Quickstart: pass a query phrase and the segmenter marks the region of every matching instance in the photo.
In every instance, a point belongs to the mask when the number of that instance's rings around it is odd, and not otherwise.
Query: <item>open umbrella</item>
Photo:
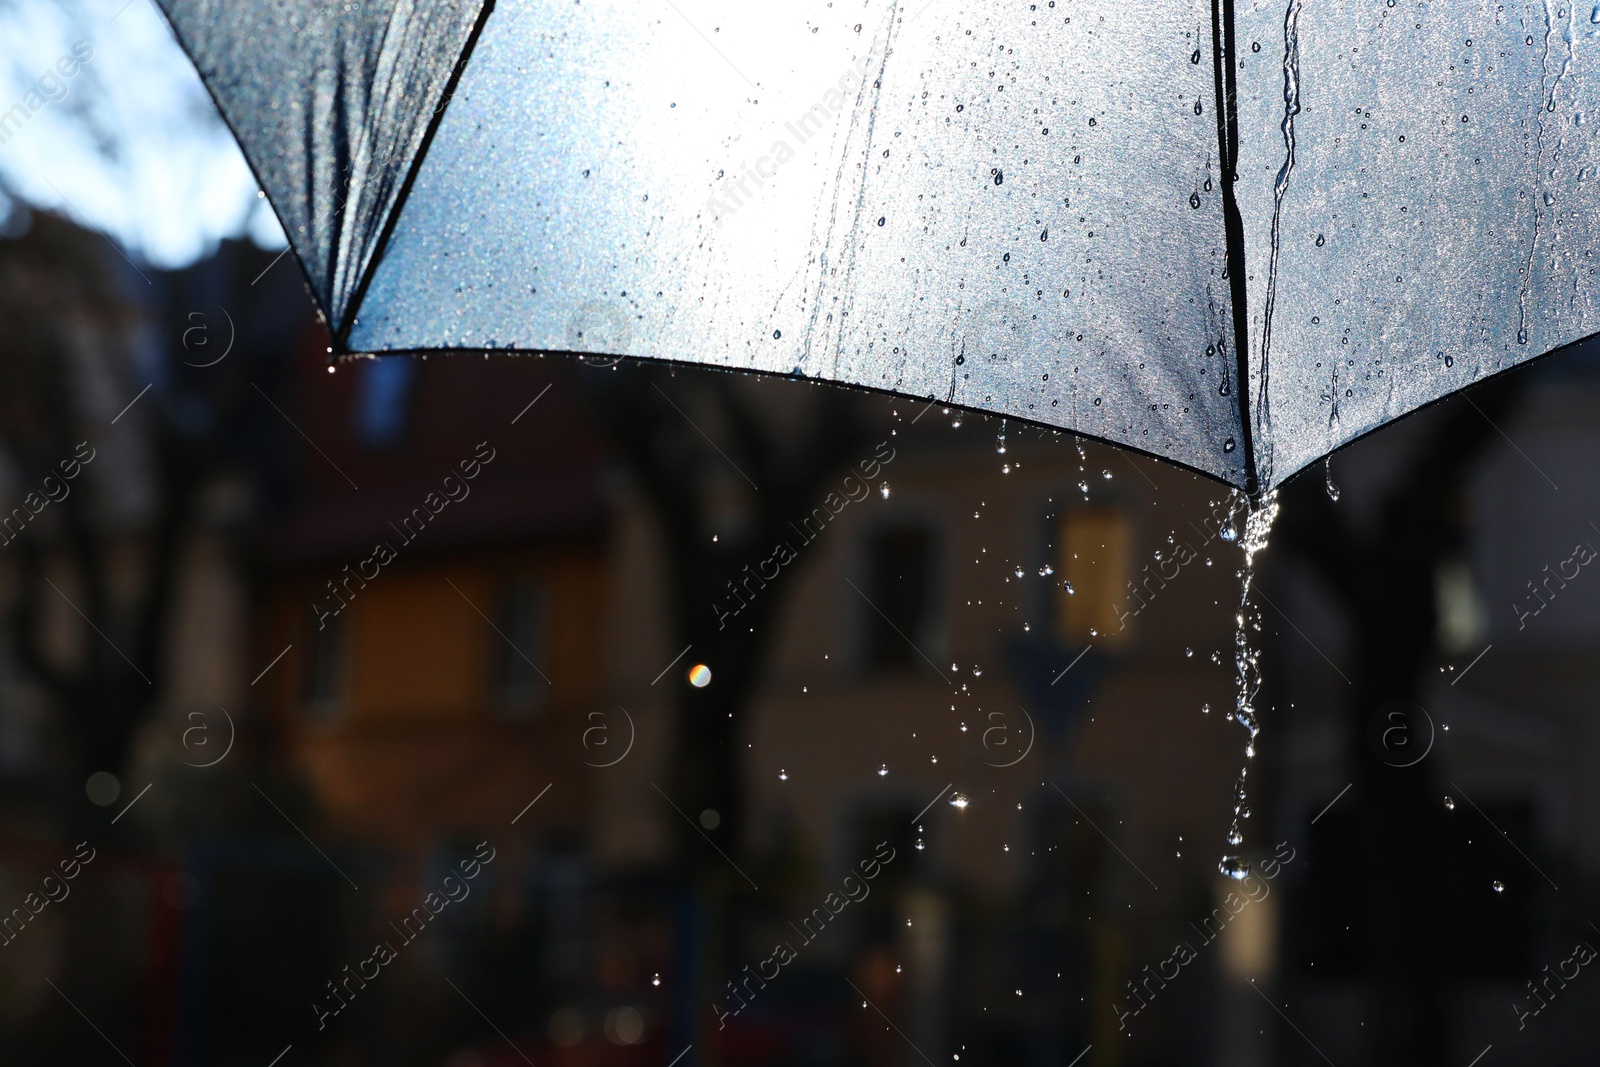
[[[1133,447],[1260,494],[1354,437],[1484,378],[1596,331],[1597,181],[1595,19],[1568,3],[1252,0],[982,0],[744,3],[731,0],[364,0],[160,0],[280,216],[341,353],[447,350],[567,351],[665,359],[843,382],[1025,419]]]

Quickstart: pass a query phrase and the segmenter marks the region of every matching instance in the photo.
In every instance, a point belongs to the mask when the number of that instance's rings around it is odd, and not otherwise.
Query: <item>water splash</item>
[[[1252,597],[1255,557],[1267,547],[1272,526],[1279,512],[1278,496],[1274,491],[1253,506],[1240,494],[1235,494],[1235,510],[1242,506],[1245,512],[1244,530],[1239,542],[1245,556],[1244,565],[1240,572],[1241,590],[1234,640],[1237,691],[1233,718],[1249,732],[1245,755],[1247,760],[1255,757],[1260,725],[1256,702],[1261,683],[1260,650],[1251,639],[1251,633],[1260,631],[1260,612]],[[1235,849],[1245,841],[1241,821],[1251,816],[1246,800],[1245,781],[1249,770],[1246,764],[1235,783],[1233,816],[1227,836],[1227,843]],[[1242,879],[1250,873],[1249,863],[1231,851],[1219,861],[1219,871],[1230,878]]]

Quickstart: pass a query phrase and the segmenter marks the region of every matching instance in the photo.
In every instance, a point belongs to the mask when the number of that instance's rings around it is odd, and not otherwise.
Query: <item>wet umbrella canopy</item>
[[[1598,85],[1580,52],[1595,33],[1586,14],[1529,3],[1039,2],[698,3],[690,15],[671,4],[506,0],[499,3],[160,0],[275,206],[343,353],[498,349],[601,353],[684,361],[849,383],[1027,419],[1140,449],[1259,493],[1356,437],[1476,381],[1591,334],[1600,320],[1591,282],[1600,226],[1590,190],[1600,164],[1592,116]]]

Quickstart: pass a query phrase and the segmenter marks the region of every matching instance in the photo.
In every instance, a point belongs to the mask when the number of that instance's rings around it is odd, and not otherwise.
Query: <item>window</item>
[[[326,723],[334,717],[342,702],[345,686],[346,625],[343,614],[322,616],[319,624],[312,625],[307,643],[307,656],[304,677],[304,708],[307,715],[315,721]]]
[[[362,445],[375,450],[391,449],[400,444],[407,432],[410,400],[417,365],[411,357],[392,356],[361,361],[356,382],[355,404],[353,414],[353,433]]]
[[[1128,610],[1132,547],[1131,523],[1121,510],[1103,507],[1074,509],[1057,521],[1055,533],[1056,572],[1063,584],[1057,589],[1055,600],[1057,629],[1062,640],[1078,645],[1091,643],[1113,646],[1123,643],[1131,632],[1121,622],[1120,612]]]
[[[894,527],[874,533],[867,543],[867,595],[872,605],[865,610],[865,653],[867,666],[877,669],[909,669],[923,663],[923,653],[916,647],[925,644],[931,612],[932,538],[926,529],[918,527]]]
[[[539,584],[529,581],[518,581],[505,585],[500,594],[495,625],[499,632],[494,663],[493,692],[501,713],[510,718],[528,717],[537,711],[548,694],[549,680],[539,664],[545,660],[547,635],[547,597]]]

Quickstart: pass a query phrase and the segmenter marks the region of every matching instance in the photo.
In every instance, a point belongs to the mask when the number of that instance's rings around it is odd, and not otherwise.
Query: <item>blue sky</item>
[[[161,267],[180,266],[204,255],[220,238],[247,234],[265,247],[283,248],[283,233],[194,71],[152,0],[0,0],[0,116],[26,117],[0,144],[0,188],[11,188],[32,205],[52,209],[113,236],[136,258]],[[92,48],[92,57],[74,67],[71,58],[76,45],[80,56]]]

